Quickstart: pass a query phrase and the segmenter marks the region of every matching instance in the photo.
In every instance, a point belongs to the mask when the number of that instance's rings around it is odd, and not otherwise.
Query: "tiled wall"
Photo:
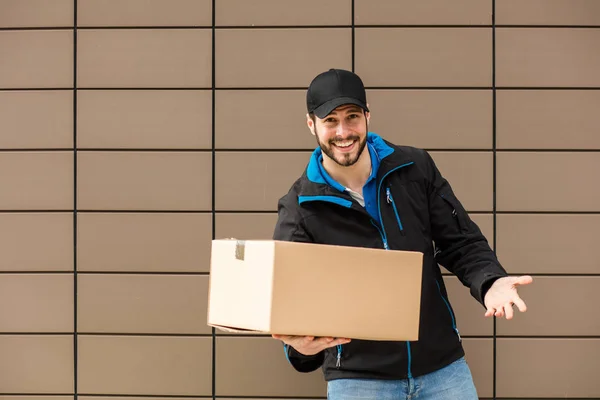
[[[446,277],[475,379],[482,398],[600,398],[600,286],[600,265],[596,250],[600,220],[600,1],[592,0],[125,0],[0,0],[0,398],[10,400],[110,400],[172,397],[322,398],[325,394],[321,373],[297,374],[286,363],[280,344],[271,338],[214,333],[205,325],[210,239],[215,237],[270,238],[277,200],[299,174],[315,144],[305,125],[304,90],[314,75],[333,66],[356,70],[365,80],[372,109],[372,130],[395,142],[424,147],[430,151],[510,272],[535,274],[535,284],[521,290],[531,310],[511,321],[483,319],[483,310],[453,276]]]

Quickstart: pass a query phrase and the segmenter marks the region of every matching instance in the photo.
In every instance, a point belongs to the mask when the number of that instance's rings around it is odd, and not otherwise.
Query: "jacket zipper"
[[[405,234],[404,232],[402,223],[395,203],[391,194],[391,192],[390,187],[387,187],[386,190],[387,203],[392,205],[398,224],[400,230],[402,235],[404,236]]]
[[[375,222],[371,219],[372,226],[373,225],[374,225],[378,231],[382,239],[384,247],[384,249],[389,250],[389,247],[387,242],[387,238],[385,234]]]
[[[462,231],[464,227],[457,212],[456,207],[451,200],[443,194],[438,195],[449,205],[451,209],[452,209],[451,214],[454,220],[455,220],[458,227],[459,231]]]
[[[387,236],[385,233],[385,229],[381,212],[381,205],[380,196],[382,187],[381,186],[386,177],[391,173],[399,169],[414,163],[410,162],[396,167],[386,173],[382,178],[379,184],[377,195],[378,199],[377,204],[378,206],[379,218],[381,222],[382,231],[380,232],[384,238],[384,247],[389,251],[389,247],[387,243]],[[398,224],[400,228],[402,234],[404,234],[403,228],[395,204],[393,201],[389,188],[386,188],[386,194],[388,203],[392,203]],[[412,358],[410,342],[406,341],[408,363],[407,372],[408,378],[411,379],[412,377],[411,364],[412,366]]]
[[[441,291],[440,285],[438,281],[436,279],[437,288],[438,286],[438,291],[444,302],[445,303],[449,313],[451,317],[452,323],[453,328],[457,335],[459,340],[459,342],[463,342],[459,332],[458,327],[457,329],[455,318],[449,303],[443,295]]]

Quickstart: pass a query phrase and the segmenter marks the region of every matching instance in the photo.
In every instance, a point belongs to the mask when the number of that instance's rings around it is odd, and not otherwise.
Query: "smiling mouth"
[[[352,140],[348,140],[333,142],[332,145],[342,151],[347,151],[351,150],[356,142],[355,138]]]

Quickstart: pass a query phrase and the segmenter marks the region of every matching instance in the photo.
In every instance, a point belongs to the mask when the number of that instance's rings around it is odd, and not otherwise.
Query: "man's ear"
[[[307,120],[307,125],[313,136],[315,135],[314,127],[314,123],[312,119],[311,119],[309,114],[307,112],[306,116]]]

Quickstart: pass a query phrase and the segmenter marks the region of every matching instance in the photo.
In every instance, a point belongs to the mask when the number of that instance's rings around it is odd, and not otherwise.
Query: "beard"
[[[316,124],[314,127],[316,140],[323,153],[325,154],[337,164],[345,167],[354,165],[359,159],[366,146],[367,138],[366,134],[362,140],[358,135],[350,135],[343,139],[337,138],[330,139],[327,143],[321,142],[318,134]],[[333,147],[336,142],[349,141],[347,140],[357,141],[357,151],[355,152],[338,154],[336,155]],[[368,132],[368,124],[366,124],[367,129],[366,132]]]

